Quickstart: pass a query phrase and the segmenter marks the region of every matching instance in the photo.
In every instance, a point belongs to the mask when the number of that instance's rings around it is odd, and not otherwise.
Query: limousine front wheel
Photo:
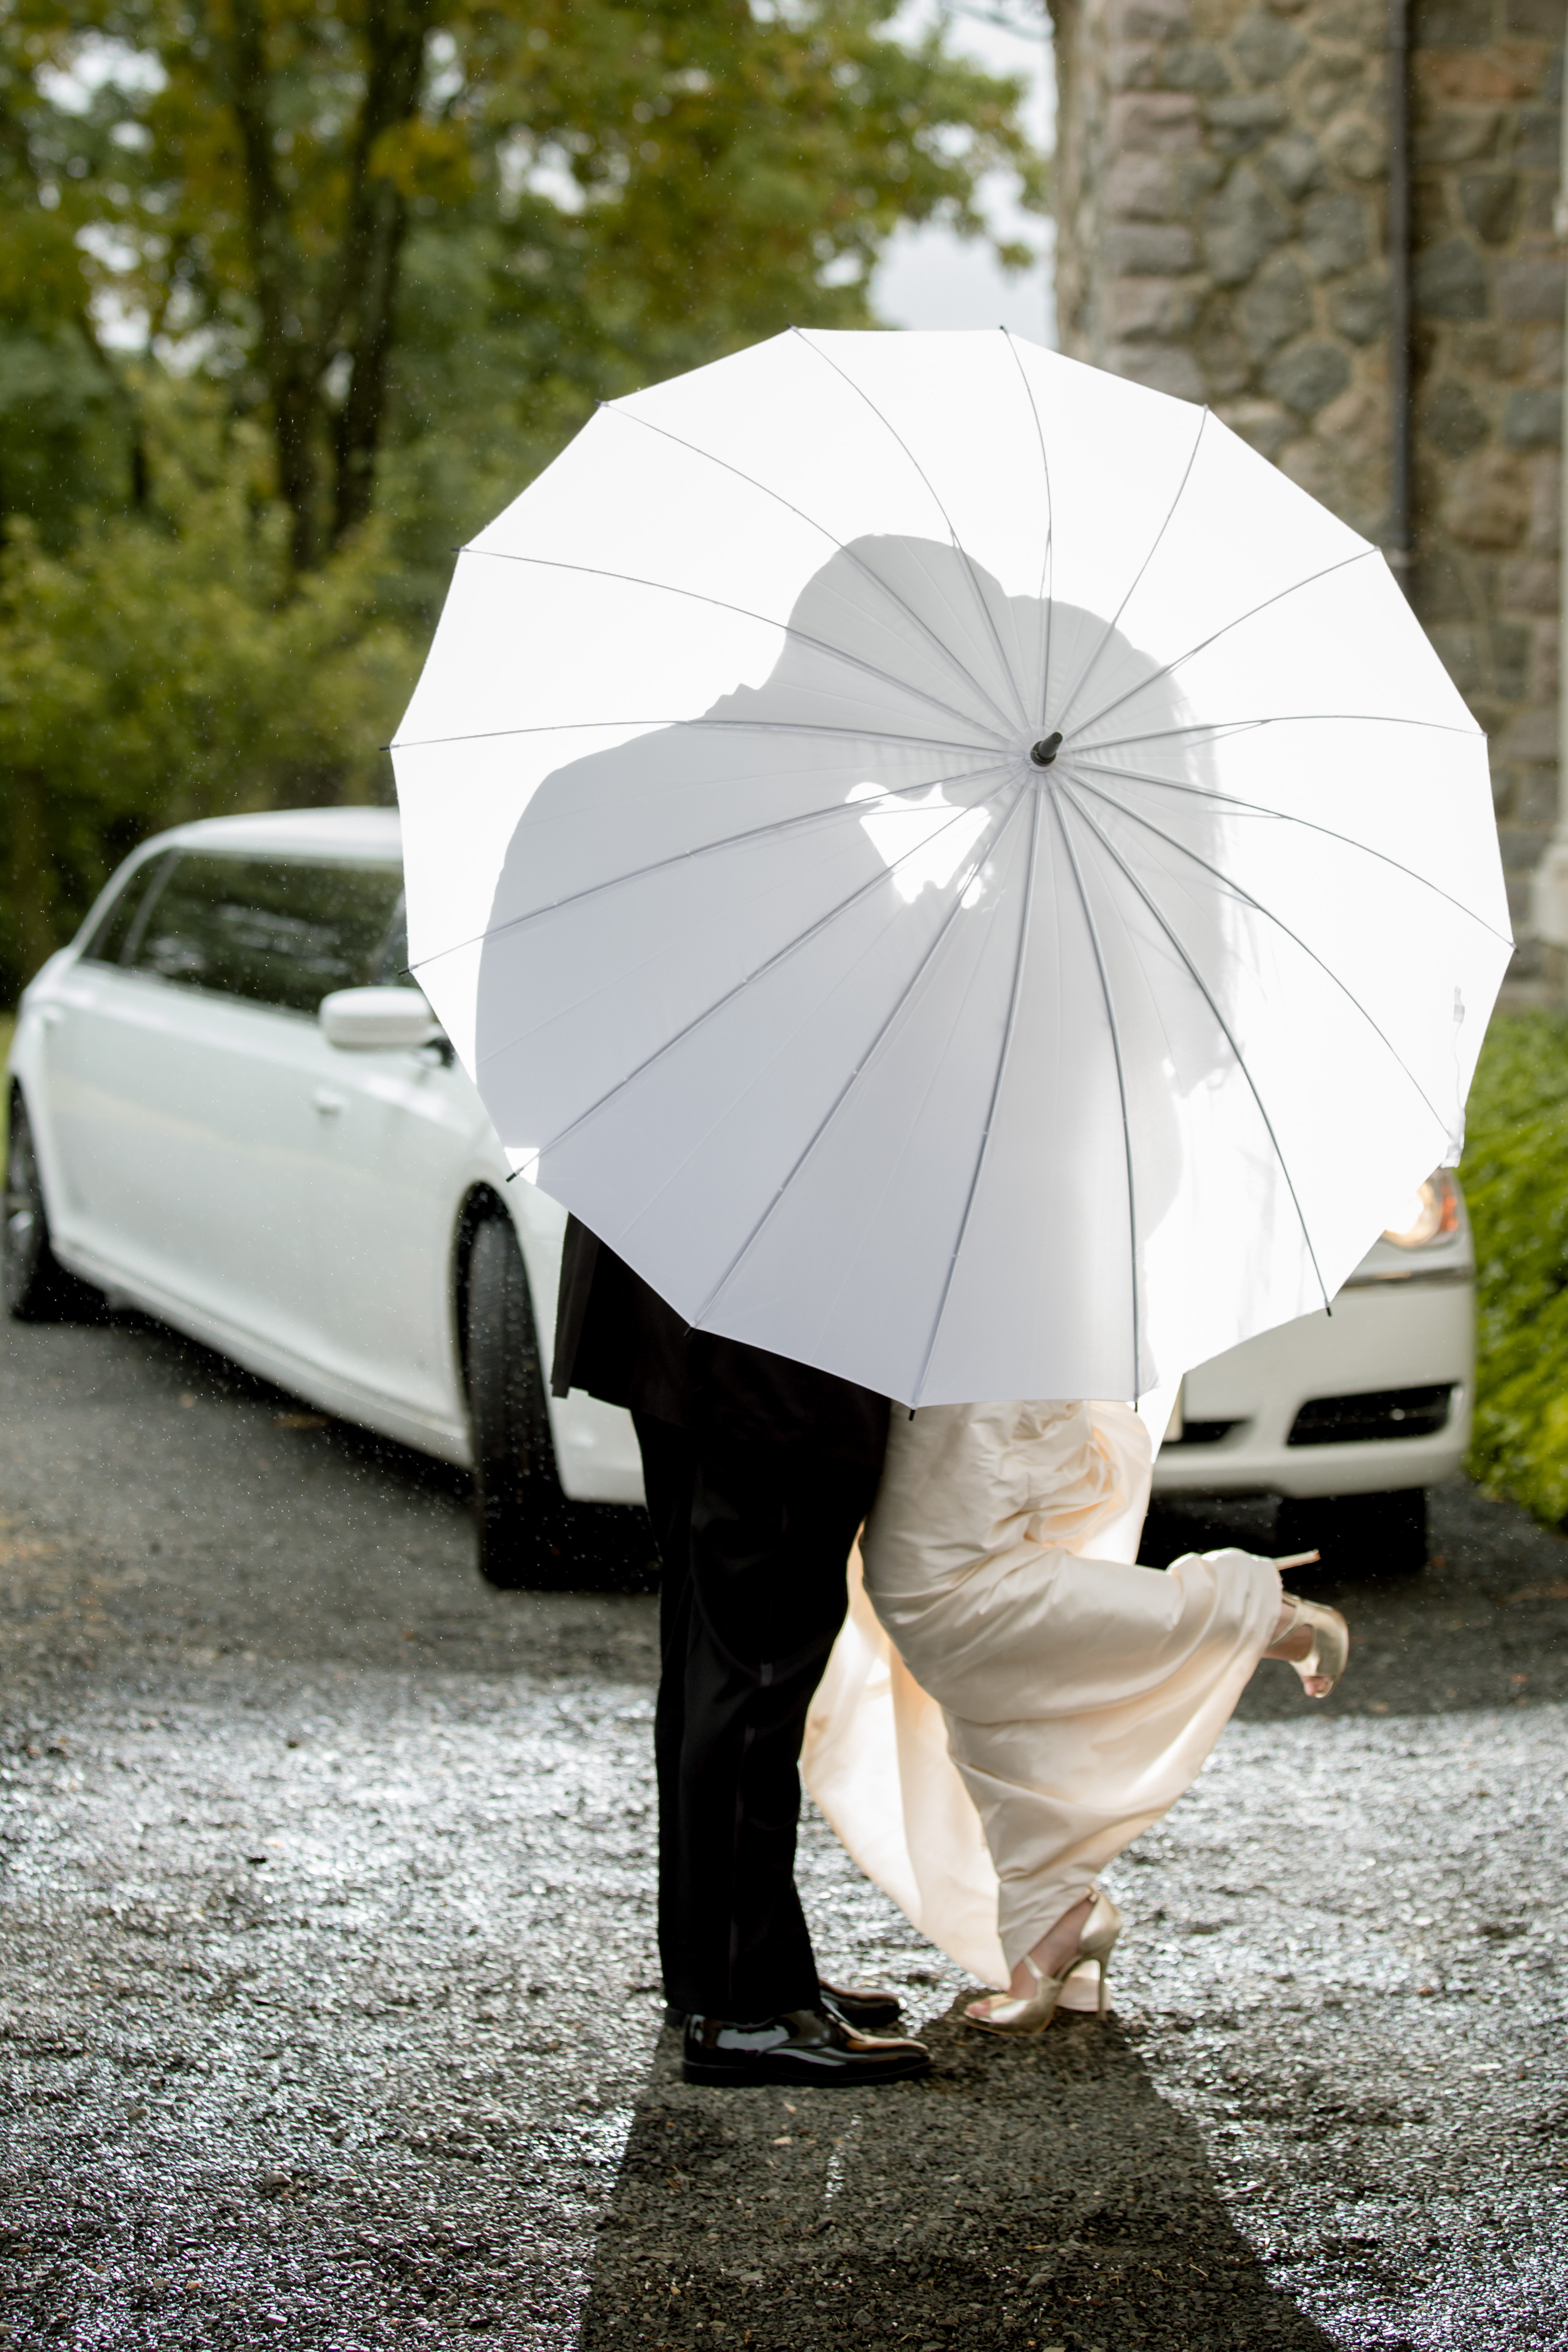
[[[559,1589],[573,1581],[574,1562],[567,1506],[557,1478],[537,1337],[524,1263],[510,1220],[493,1216],[479,1223],[470,1244],[466,1296],[466,1350],[480,1571],[490,1583],[505,1589]]]

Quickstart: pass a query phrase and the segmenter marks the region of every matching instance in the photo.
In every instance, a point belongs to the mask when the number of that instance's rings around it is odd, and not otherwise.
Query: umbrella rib
[[[792,327],[791,331],[826,365],[859,397],[900,448],[930,494],[948,530],[952,546],[960,557],[983,620],[998,657],[1000,667],[1017,701],[1019,722],[1026,728],[1029,720],[994,618],[975,576],[972,560],[963,545],[937,490],[906,441],[862,387],[800,329]]]
[[[831,908],[805,929],[746,974],[622,1076],[540,1148],[540,1157],[557,1149],[620,1093],[751,986],[806,945],[867,896],[882,887],[908,857],[922,853],[950,827],[945,824]],[[952,823],[971,813],[971,807],[954,811]],[[495,1053],[484,1056],[485,1061],[495,1059]],[[496,1053],[510,1050],[510,1046],[494,1049]]]
[[[1080,779],[1080,788],[1167,843],[1215,878],[1237,898],[1279,929],[1328,976],[1376,1034],[1447,1136],[1452,1131],[1405,1061],[1375,1018],[1341,978],[1292,928],[1218,866],[1146,816]]]
[[[1046,584],[1054,572],[1054,499],[1051,488],[1047,448],[1035,395],[1016,347],[1016,340],[1010,330],[1004,328],[1003,331],[1030,405],[1040,449],[1047,508],[1047,527],[1040,577],[1039,600],[1042,607],[1039,724],[1043,730],[1046,724],[1046,701],[1048,691],[1051,630],[1053,605]]]
[[[897,606],[946,661],[950,661],[1006,729],[1011,723],[993,695],[928,623],[847,544],[826,527],[764,482],[704,448],[614,404],[605,404],[605,412],[642,427],[727,472],[777,503],[826,540]]]
[[[1181,478],[1167,511],[1143,561],[1111,617],[1106,622],[1102,634],[1075,682],[1064,706],[1055,715],[1057,726],[1065,733],[1068,715],[1116,630],[1125,609],[1150,567],[1174,517],[1192,474],[1210,413],[1206,405],[1201,413],[1198,429]]]
[[[1132,1339],[1132,1381],[1131,1393],[1135,1404],[1140,1392],[1141,1347],[1137,1214],[1131,1139],[1125,1070],[1119,1029],[1098,925],[1094,917],[1078,856],[1058,803],[1053,797],[1053,808],[1069,861],[1093,950],[1115,1063],[1122,1124],[1129,1216]]]
[[[1281,590],[1221,626],[1205,638],[1117,696],[1072,731],[1072,737],[1079,736],[1112,711],[1215,643],[1225,635],[1289,597],[1352,564],[1362,562],[1379,551],[1367,546],[1356,553]]]
[[[1331,1312],[1331,1303],[1296,1188],[1272,1122],[1233,1034],[1205,981],[1172,925],[1126,861],[1090,814],[1080,808],[1065,782],[1058,787],[1113,859],[1164,934],[1203,996],[1233,1055],[1257,1107],[1289,1192],[1326,1309]]]
[[[942,925],[868,1047],[746,1238],[694,1317],[692,1328],[700,1328],[752,1248],[790,1188],[819,1145],[852,1090],[877,1055],[952,928],[973,878],[987,857],[994,856],[1023,802],[1020,791],[995,835],[972,861]]]
[[[786,832],[807,824],[845,814],[861,818],[877,813],[879,806],[910,794],[970,781],[995,772],[998,762],[986,767],[957,772],[907,786],[887,788],[877,801],[840,801],[696,844],[672,855],[602,879],[545,905],[526,911],[410,964],[408,971],[421,970],[432,963],[613,889],[712,853]]]
[[[1152,730],[1079,748],[1078,757],[1138,743],[1170,740],[1204,732],[1229,734],[1283,725],[1308,723],[1388,724],[1415,727],[1468,737],[1480,736],[1481,730],[1404,714],[1352,712],[1279,713],[1237,719],[1196,719],[1178,727]]]
[[[615,730],[629,727],[689,730],[799,733],[813,736],[981,754],[994,751],[995,745],[980,745],[931,737],[900,735],[872,730],[828,726],[821,723],[762,719],[684,719],[665,717],[553,723],[534,727],[489,730],[436,739],[416,739],[390,743],[388,751],[399,751],[489,740],[511,740],[531,735]]]
[[[911,1406],[918,1404],[944,1318],[986,1160],[1016,1027],[1034,901],[1038,857],[1040,791],[1037,788],[1033,794],[1025,888],[1005,1026],[994,1072],[988,1108],[961,1220],[949,1260],[930,1336],[910,1399]]]
[[[1089,769],[1081,754],[1073,761],[1074,772],[1081,777],[1095,774],[1121,777],[1136,783],[1209,800],[1281,823],[1310,830],[1389,866],[1440,898],[1502,944],[1511,948],[1514,942],[1450,893],[1399,860],[1364,842],[1299,814],[1278,810],[1199,784],[1165,778],[1118,765]]]
[[[463,553],[605,579],[687,599],[736,614],[788,635],[892,688],[928,704],[961,723],[987,725],[925,690],[862,658],[797,628],[791,622],[776,620],[730,602],[678,585],[605,569],[504,551],[468,547]]]

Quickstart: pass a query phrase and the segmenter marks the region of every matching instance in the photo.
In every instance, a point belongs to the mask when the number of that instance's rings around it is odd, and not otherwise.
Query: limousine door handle
[[[314,1090],[311,1098],[314,1108],[324,1116],[335,1116],[341,1113],[346,1106],[347,1097],[323,1085]]]

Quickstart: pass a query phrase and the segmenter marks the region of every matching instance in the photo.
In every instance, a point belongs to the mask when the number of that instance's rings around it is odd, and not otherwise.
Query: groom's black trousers
[[[731,2021],[752,2022],[816,2001],[819,1983],[793,1875],[799,1801],[798,1761],[807,1709],[845,1613],[847,1554],[874,1496],[886,1447],[889,1400],[841,1378],[740,1342],[692,1329],[635,1271],[573,1217],[564,1239],[551,1386],[558,1397],[575,1387],[633,1412],[642,1453],[647,1499],[662,1561],[662,1675],[656,1719],[656,1763],[660,1817],[659,1926],[666,1997],[674,2007]]]
[[[817,2001],[817,1971],[794,1877],[799,1798],[798,1763],[807,1710],[847,1610],[847,1555],[877,1489],[877,1466],[829,1457],[810,1447],[752,1444],[693,1433],[640,1412],[635,1415],[650,1516],[661,1557],[661,1680],[656,1717],[656,1761],[660,1818],[659,1938],[666,1998],[679,2009],[733,2021],[757,2021]]]

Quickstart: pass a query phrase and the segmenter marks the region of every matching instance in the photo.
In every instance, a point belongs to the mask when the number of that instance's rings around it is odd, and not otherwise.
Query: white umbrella
[[[907,1402],[1142,1394],[1247,1336],[1325,1304],[1414,1187],[1458,1146],[1467,1087],[1510,944],[1482,739],[1376,551],[1205,412],[1001,334],[791,333],[602,409],[563,456],[463,551],[429,659],[394,748],[405,842],[412,961],[518,1169],[576,1212],[692,1324],[827,1369]]]

